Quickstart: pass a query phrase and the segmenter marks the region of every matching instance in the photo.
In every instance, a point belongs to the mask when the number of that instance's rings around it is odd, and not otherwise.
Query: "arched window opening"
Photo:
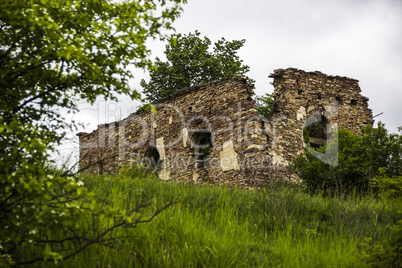
[[[198,132],[195,132],[191,140],[192,148],[194,148],[195,168],[197,169],[204,168],[206,167],[207,161],[208,156],[212,147],[211,133],[207,131],[202,131]]]
[[[322,116],[321,115],[321,120],[317,122],[310,124],[303,129],[303,138],[305,143],[311,147],[316,148],[327,145],[328,138],[330,133],[328,132],[329,123],[326,117]]]
[[[158,150],[156,149],[157,148],[152,146],[148,148],[145,154],[145,157],[147,164],[148,167],[153,167],[155,171],[158,169],[161,163],[160,156]]]

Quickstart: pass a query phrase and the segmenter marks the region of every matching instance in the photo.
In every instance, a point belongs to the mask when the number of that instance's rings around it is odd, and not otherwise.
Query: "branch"
[[[52,91],[53,89],[54,88],[49,88],[49,89],[43,92],[36,96],[34,96],[25,101],[19,106],[15,109],[14,108],[14,112],[18,112],[21,109],[26,105],[31,102],[46,95]]]
[[[77,236],[73,230],[71,230],[76,237],[71,237],[60,240],[42,240],[36,242],[51,243],[62,243],[68,241],[76,240],[80,241],[81,239],[87,241],[77,249],[71,253],[63,257],[63,260],[66,260],[76,255],[88,247],[93,244],[98,244],[115,239],[113,238],[105,240],[102,240],[103,237],[110,233],[117,228],[121,227],[128,228],[135,228],[138,224],[151,222],[153,219],[163,211],[174,204],[178,203],[178,201],[175,202],[171,202],[156,211],[149,219],[143,220],[140,218],[135,221],[130,223],[122,218],[124,217],[120,217],[120,219],[117,223],[110,227],[106,229],[102,232],[92,239]],[[39,257],[28,261],[21,262],[17,262],[17,265],[28,265],[40,261],[53,262],[57,260],[53,259],[46,259],[43,257]],[[149,204],[141,204],[132,210],[131,213],[139,210],[142,208],[149,206]]]
[[[15,47],[16,47],[17,41],[15,41],[7,50],[6,52],[5,50],[5,53],[1,55],[0,66],[4,61],[4,59],[8,57],[8,56]],[[1,27],[0,29],[1,31],[3,27]]]

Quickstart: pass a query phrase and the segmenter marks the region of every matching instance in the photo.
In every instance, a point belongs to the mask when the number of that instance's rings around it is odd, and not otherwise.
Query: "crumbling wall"
[[[261,183],[262,176],[257,176],[251,171],[250,166],[268,172],[268,165],[267,136],[262,132],[262,128],[255,102],[252,98],[253,92],[253,85],[248,84],[244,78],[232,78],[180,90],[173,95],[154,104],[158,113],[154,114],[150,111],[140,111],[119,122],[101,125],[93,133],[79,133],[80,143],[80,168],[89,167],[86,172],[97,173],[102,172],[106,173],[115,172],[123,163],[141,164],[145,166],[153,166],[153,160],[158,160],[157,169],[160,178],[166,180],[179,180],[189,182],[207,181],[218,184],[224,183],[234,185],[252,185]],[[203,154],[203,148],[197,148],[197,144],[204,135],[210,135],[211,146],[208,150],[206,159],[200,159],[199,154]]]
[[[311,144],[325,142],[330,132],[340,126],[358,133],[364,124],[373,124],[372,115],[367,103],[368,99],[362,96],[357,80],[336,76],[328,76],[319,72],[308,72],[290,68],[276,70],[269,76],[274,78],[274,106],[270,118],[260,117],[253,98],[253,86],[241,78],[231,78],[183,89],[166,98],[154,103],[157,113],[141,110],[120,121],[101,125],[92,133],[79,133],[80,145],[80,168],[90,173],[108,173],[115,172],[124,164],[131,164],[147,166],[158,172],[160,178],[166,180],[193,182],[207,182],[252,187],[263,184],[273,176],[279,176],[284,179],[292,178],[286,172],[286,166],[293,158],[304,151],[305,146],[303,133],[312,118],[322,122],[324,137],[310,137]]]
[[[303,136],[303,130],[311,119],[317,118],[322,121],[327,120],[328,133],[339,127],[348,129],[358,134],[364,125],[372,125],[374,122],[371,111],[368,107],[368,98],[361,95],[361,90],[358,84],[358,80],[345,77],[335,76],[329,76],[319,72],[307,72],[292,68],[275,70],[270,76],[274,79],[273,84],[275,88],[273,95],[274,100],[273,118],[276,122],[275,146],[273,148],[283,157],[282,164],[286,165],[296,156],[304,151]]]

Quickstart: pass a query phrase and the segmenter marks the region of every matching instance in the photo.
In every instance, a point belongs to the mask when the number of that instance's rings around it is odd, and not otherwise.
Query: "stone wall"
[[[273,83],[275,89],[273,94],[274,100],[273,119],[276,123],[276,143],[273,148],[283,156],[284,160],[283,165],[286,165],[294,157],[303,152],[305,145],[303,142],[303,130],[311,121],[318,120],[322,122],[327,121],[324,126],[328,135],[328,139],[333,130],[339,127],[349,129],[357,134],[364,125],[373,125],[374,122],[371,111],[368,107],[368,98],[361,95],[361,90],[358,84],[358,80],[345,77],[335,76],[329,76],[319,72],[307,72],[292,68],[284,70],[280,69],[276,70],[269,76],[275,79]]]
[[[113,173],[124,164],[139,164],[155,168],[161,179],[199,183],[206,181],[217,184],[227,184],[251,187],[264,183],[273,175],[288,177],[285,170],[287,164],[295,156],[303,151],[303,129],[311,118],[325,119],[326,133],[338,126],[345,127],[358,132],[363,125],[373,123],[371,111],[367,104],[368,99],[360,95],[360,90],[357,80],[335,76],[328,76],[318,72],[307,72],[290,68],[285,70],[275,70],[273,74],[275,91],[273,95],[275,99],[272,115],[269,119],[260,117],[253,97],[253,85],[248,84],[245,79],[239,78],[226,79],[179,90],[171,96],[154,103],[157,113],[141,110],[120,121],[102,125],[92,133],[79,133],[80,145],[80,170],[91,173]]]
[[[188,182],[208,181],[219,184],[224,183],[240,185],[251,185],[257,182],[248,175],[247,162],[251,157],[258,158],[255,162],[267,161],[265,154],[257,154],[253,149],[267,142],[266,136],[262,134],[261,127],[255,102],[252,98],[253,92],[253,85],[248,84],[244,78],[232,78],[180,90],[172,96],[154,103],[157,113],[149,111],[140,111],[121,121],[102,125],[92,133],[79,133],[80,143],[80,168],[92,173],[110,173],[115,171],[124,163],[142,164],[146,166],[153,166],[153,162],[157,162],[159,177],[166,180],[182,180]],[[200,143],[202,137],[210,135],[210,147],[206,153],[202,152],[203,147]],[[266,146],[260,148],[259,152],[268,148]],[[268,165],[261,163],[261,168]]]

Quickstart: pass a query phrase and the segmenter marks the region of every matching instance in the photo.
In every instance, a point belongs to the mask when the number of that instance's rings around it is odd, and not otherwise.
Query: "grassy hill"
[[[140,216],[144,219],[151,216],[152,212],[170,202],[177,202],[164,210],[149,223],[138,224],[136,228],[118,228],[109,237],[115,237],[100,245],[94,245],[75,256],[59,264],[60,267],[250,267],[367,267],[372,259],[367,255],[375,245],[385,245],[392,237],[391,227],[402,219],[402,200],[396,199],[350,196],[342,198],[326,197],[319,194],[306,194],[300,186],[272,183],[263,189],[254,191],[205,185],[203,186],[168,183],[158,180],[155,176],[133,168],[110,176],[81,176],[85,186],[94,192],[99,200],[109,206],[123,208],[143,203],[150,204]],[[108,226],[109,222],[99,222],[98,224]]]

